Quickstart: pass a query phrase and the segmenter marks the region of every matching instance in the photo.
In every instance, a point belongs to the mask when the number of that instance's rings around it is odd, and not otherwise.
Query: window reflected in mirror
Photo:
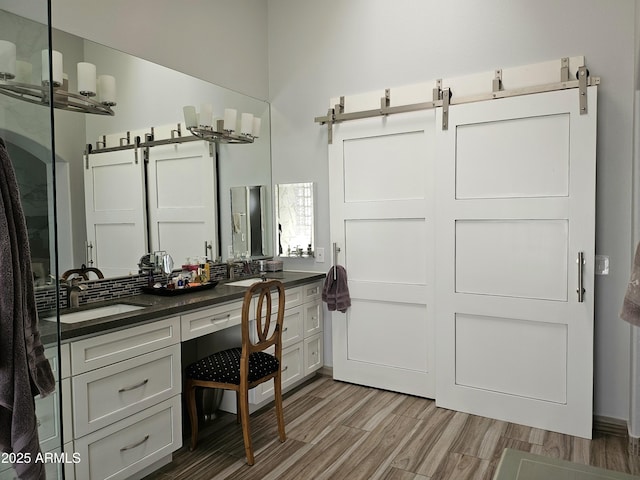
[[[298,257],[314,257],[314,187],[312,182],[303,183],[281,184],[276,185],[276,211],[278,252],[279,256]]]

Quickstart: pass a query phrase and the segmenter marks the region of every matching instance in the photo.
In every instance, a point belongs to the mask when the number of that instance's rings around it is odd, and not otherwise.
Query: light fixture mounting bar
[[[114,104],[104,104],[92,99],[88,96],[66,91],[61,88],[54,87],[53,92],[53,105],[55,108],[83,113],[106,115],[112,116],[116,114],[111,108]],[[26,101],[30,103],[47,106],[50,105],[50,93],[48,85],[35,85],[0,79],[0,93],[16,99]]]
[[[191,134],[200,139],[214,143],[233,144],[244,144],[253,143],[255,138],[258,138],[248,134],[238,134],[231,130],[224,130],[224,120],[217,120],[215,130],[211,127],[187,127]]]

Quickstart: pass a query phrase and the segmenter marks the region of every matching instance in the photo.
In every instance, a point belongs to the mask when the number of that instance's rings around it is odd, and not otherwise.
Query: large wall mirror
[[[114,116],[91,115],[56,109],[54,115],[56,163],[57,232],[59,272],[78,267],[87,261],[84,173],[84,153],[86,144],[96,145],[105,135],[111,142],[123,132],[148,132],[153,127],[182,124],[182,135],[192,135],[184,128],[183,105],[213,104],[214,118],[223,118],[225,108],[234,108],[239,112],[248,112],[261,119],[260,135],[252,144],[220,144],[216,146],[217,176],[217,197],[216,220],[219,233],[211,257],[225,257],[233,247],[233,227],[230,192],[231,187],[262,185],[263,230],[273,232],[272,211],[269,104],[265,102],[61,31],[53,30],[53,49],[62,53],[64,72],[68,73],[69,91],[77,91],[76,66],[78,62],[89,62],[96,65],[98,75],[107,74],[116,77],[116,103]],[[15,26],[29,20],[0,10],[0,39],[6,39],[16,43],[18,60],[33,62],[34,76],[40,75],[40,62],[32,52],[28,58],[21,58],[21,51],[41,51],[34,44],[46,44],[46,38],[25,38]],[[0,123],[0,127],[18,148],[33,150],[21,144],[23,138],[38,138],[33,132],[41,121],[43,106],[33,105],[34,117],[39,119],[32,125],[7,125]],[[263,235],[262,255],[273,255],[272,235]],[[175,182],[175,195],[189,195],[189,182]],[[3,108],[12,108],[12,103],[21,101],[3,97],[0,101]],[[47,236],[49,245],[53,245],[52,229],[41,228],[41,234]],[[54,270],[52,265],[44,265],[43,277]],[[135,261],[131,263],[131,273],[137,273],[138,267]],[[52,192],[42,193],[43,198],[52,199]],[[147,252],[140,251],[133,255],[138,258]],[[120,185],[114,180],[113,188],[116,192]],[[42,184],[42,179],[34,177],[34,181]],[[47,145],[48,138],[43,138],[42,144]],[[43,218],[42,208],[36,214]],[[192,255],[203,255],[200,250]],[[176,264],[184,259],[176,258]],[[51,201],[48,209],[51,216]]]

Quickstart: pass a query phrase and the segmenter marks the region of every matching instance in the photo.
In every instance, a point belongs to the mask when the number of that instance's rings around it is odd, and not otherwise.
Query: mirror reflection
[[[190,256],[206,255],[213,260],[224,255],[233,244],[230,198],[220,192],[227,192],[232,185],[271,185],[269,105],[265,102],[60,31],[54,31],[53,48],[63,53],[65,65],[74,68],[78,61],[90,62],[114,76],[117,82],[115,116],[86,115],[55,109],[57,164],[59,262],[61,271],[79,268],[82,264],[99,268],[108,277],[137,273],[140,255],[158,250],[166,250],[180,263]],[[131,189],[123,193],[121,186],[131,184],[131,177],[120,178],[112,172],[101,176],[98,190],[86,171],[97,171],[87,166],[102,162],[106,155],[99,150],[135,143],[135,138],[159,140],[179,135],[192,136],[184,126],[183,106],[210,104],[214,120],[223,118],[225,109],[231,108],[250,113],[261,120],[260,136],[251,144],[235,145],[199,143],[206,145],[199,169],[205,159],[214,164],[205,185],[201,176],[189,179],[187,173],[195,171],[195,167],[181,168],[181,161],[186,166],[190,158],[185,145],[167,145],[127,152],[132,158],[136,155],[141,163],[140,185],[131,186],[143,194],[136,204],[124,202],[123,197],[131,197]],[[118,235],[103,235],[102,239],[95,233],[106,232],[107,226],[96,221],[95,207],[99,201],[98,210],[116,209],[127,203],[118,220],[109,222],[108,230],[129,231],[128,238],[138,238],[135,248],[115,248]],[[196,230],[189,214],[197,208],[206,209],[202,222],[207,231]],[[264,210],[263,229],[270,228],[269,201],[260,204]],[[143,212],[143,221],[127,221],[127,212]],[[77,91],[76,77],[69,74],[69,91]],[[271,254],[269,242],[262,241],[262,254]],[[87,144],[92,145],[91,161],[83,154]],[[264,195],[267,200],[271,196],[267,190]]]
[[[265,216],[266,186],[240,186],[231,188],[232,236],[233,258],[244,257],[259,258],[265,256],[264,246],[265,242],[265,230],[264,226],[266,222]]]
[[[306,183],[276,184],[276,215],[278,251],[279,256],[298,257],[314,257],[314,232],[315,228],[314,215],[314,193],[313,182]]]

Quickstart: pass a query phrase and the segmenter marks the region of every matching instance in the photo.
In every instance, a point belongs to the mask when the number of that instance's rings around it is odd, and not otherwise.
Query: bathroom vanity
[[[61,325],[61,360],[54,367],[62,369],[62,384],[63,426],[58,425],[60,404],[58,393],[36,401],[49,405],[45,410],[38,405],[38,412],[47,411],[46,419],[40,418],[40,434],[44,446],[62,444],[70,462],[52,467],[65,468],[66,479],[139,478],[171,461],[172,453],[182,446],[182,369],[183,347],[212,334],[224,336],[227,341],[236,334],[234,327],[240,326],[243,297],[249,281],[220,283],[214,289],[173,296],[137,295],[119,299],[118,303],[144,307],[124,312]],[[321,297],[324,273],[276,272],[268,276],[283,281],[286,291],[282,370],[284,390],[301,383],[323,365],[323,325]],[[265,405],[273,399],[272,381],[252,389],[250,401],[255,409]],[[40,321],[43,342],[55,341],[56,322]],[[79,310],[112,313],[102,301]],[[13,470],[0,471],[0,479],[12,478]],[[57,347],[46,349],[53,359],[57,358]]]

